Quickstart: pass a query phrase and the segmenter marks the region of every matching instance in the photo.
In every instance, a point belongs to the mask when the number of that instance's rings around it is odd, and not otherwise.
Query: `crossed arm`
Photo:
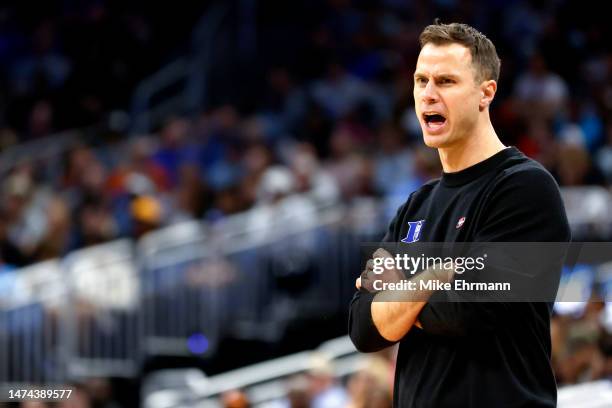
[[[361,352],[375,351],[389,346],[403,338],[415,325],[429,334],[447,336],[464,336],[469,334],[495,331],[509,319],[520,315],[520,310],[536,307],[532,304],[520,304],[508,302],[453,302],[443,293],[428,293],[421,291],[416,298],[398,300],[395,293],[393,301],[385,301],[386,292],[370,293],[366,282],[358,278],[356,285],[358,290],[351,302],[349,314],[349,327],[350,337]],[[571,235],[558,188],[551,175],[539,167],[531,166],[524,171],[510,173],[497,183],[495,192],[488,200],[485,213],[481,215],[482,227],[473,238],[473,242],[569,242]],[[395,219],[391,222],[389,231],[382,242],[397,242],[398,238],[395,227],[398,223],[401,207]],[[410,279],[424,279],[424,273]],[[519,320],[515,324],[523,323]]]
[[[418,316],[426,302],[422,301],[404,302],[387,302],[374,300],[371,305],[371,312],[373,321],[375,326],[383,338],[394,342],[398,341],[405,336],[412,327],[415,326],[422,328],[418,320]]]
[[[370,306],[371,317],[375,328],[386,341],[395,342],[404,337],[413,326],[422,328],[418,316],[432,294],[433,290],[417,290],[413,291],[398,291],[390,292],[382,291],[375,294]],[[429,269],[411,279],[418,287],[420,281],[435,279],[449,282],[452,278],[452,269]],[[371,261],[362,275],[358,277],[355,284],[359,291],[362,287],[362,276],[367,276],[369,268],[371,272]],[[374,253],[373,258],[392,256],[385,250],[381,248]],[[397,281],[400,275],[398,271],[392,270],[391,274]]]

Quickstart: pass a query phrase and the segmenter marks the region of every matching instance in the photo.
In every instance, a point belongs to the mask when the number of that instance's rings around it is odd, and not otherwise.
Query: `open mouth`
[[[434,131],[442,128],[446,122],[446,118],[441,114],[433,112],[428,113],[424,113],[423,118],[426,125],[429,129]]]

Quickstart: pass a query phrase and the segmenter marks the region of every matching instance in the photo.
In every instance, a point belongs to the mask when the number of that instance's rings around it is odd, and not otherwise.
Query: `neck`
[[[467,168],[487,159],[507,147],[502,144],[489,120],[486,126],[480,127],[481,130],[467,136],[459,143],[451,146],[439,148],[438,151],[444,172],[448,173],[457,172]]]

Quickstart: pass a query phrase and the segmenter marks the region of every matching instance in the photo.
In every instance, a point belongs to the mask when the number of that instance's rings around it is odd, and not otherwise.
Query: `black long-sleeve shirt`
[[[550,325],[551,303],[524,303],[434,302],[430,299],[418,316],[422,329],[413,327],[399,342],[394,389],[394,407],[556,407],[556,384],[550,361],[551,350]],[[443,174],[441,178],[428,183],[413,193],[399,209],[383,241],[394,242],[418,240],[422,242],[569,242],[570,230],[558,187],[551,175],[538,163],[528,158],[515,148],[506,148],[493,156],[460,172]],[[370,308],[374,294],[362,289],[356,293],[350,304],[349,334],[357,349],[363,352],[373,352],[395,344],[381,336],[373,323]]]

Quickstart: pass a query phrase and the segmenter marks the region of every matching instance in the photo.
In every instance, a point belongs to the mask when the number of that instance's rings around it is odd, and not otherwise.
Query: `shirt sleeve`
[[[388,340],[383,337],[375,326],[371,314],[371,306],[375,293],[371,293],[364,289],[356,291],[350,303],[349,310],[349,317],[348,326],[349,336],[357,349],[362,352],[376,352],[397,343]],[[395,216],[391,222],[383,239],[382,242],[396,242],[397,225],[401,217],[402,211],[410,200],[410,197],[406,203],[399,208]]]
[[[362,352],[377,352],[396,343],[383,338],[375,326],[371,314],[371,306],[375,293],[370,293],[366,291],[357,291],[354,296],[350,304],[349,313],[349,335],[353,343],[357,349]]]
[[[486,203],[480,216],[480,225],[475,237],[475,242],[567,242],[571,239],[569,226],[558,186],[550,174],[543,169],[536,167],[508,175],[501,179]],[[495,331],[501,325],[507,325],[511,319],[520,320],[519,316],[523,315],[530,306],[525,304],[499,301],[483,302],[457,302],[452,298],[461,296],[456,291],[435,292],[419,315],[419,320],[426,333],[449,336],[465,336],[469,334]]]

